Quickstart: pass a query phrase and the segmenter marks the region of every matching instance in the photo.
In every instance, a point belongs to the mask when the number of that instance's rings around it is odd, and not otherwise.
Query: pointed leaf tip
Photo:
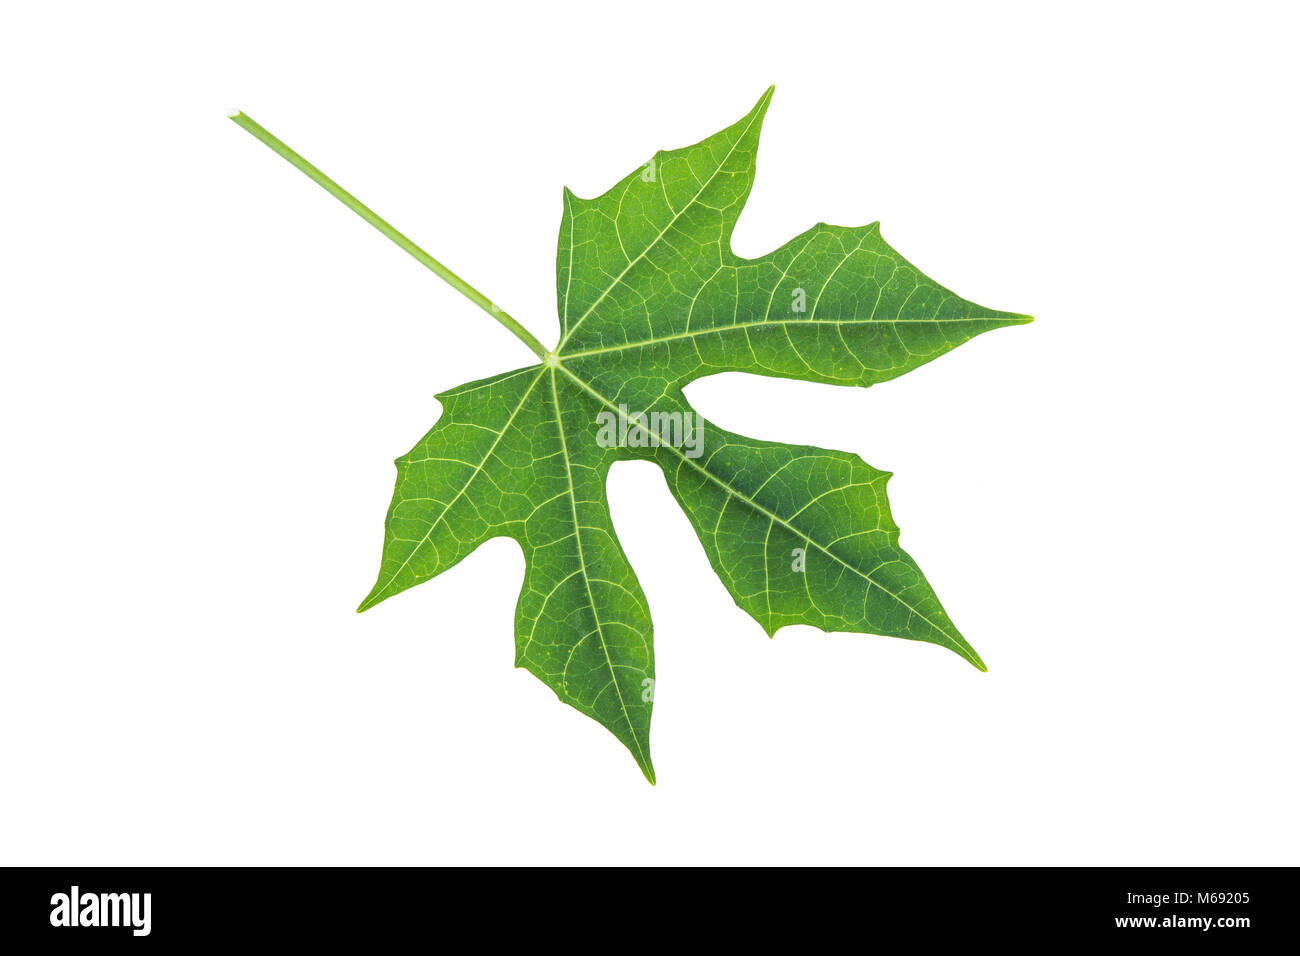
[[[977,653],[967,644],[961,652],[962,656],[966,657],[975,668],[981,672],[987,673],[988,668]]]

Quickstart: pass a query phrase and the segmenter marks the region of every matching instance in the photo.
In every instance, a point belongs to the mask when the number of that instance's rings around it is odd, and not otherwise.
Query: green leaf
[[[765,257],[746,261],[730,251],[730,236],[752,185],[760,130],[771,89],[741,121],[689,148],[659,153],[601,196],[586,201],[565,190],[556,266],[562,340],[551,353],[530,342],[543,362],[442,393],[443,416],[398,466],[378,580],[359,611],[444,572],[491,538],[508,535],[522,546],[527,568],[515,616],[516,663],[538,676],[565,702],[603,724],[624,744],[653,783],[649,736],[654,680],[652,627],[648,604],[611,524],[605,489],[608,468],[617,460],[640,458],[658,463],[724,586],[769,635],[789,624],[905,638],[946,646],[983,670],[980,658],[955,627],[913,559],[901,548],[886,496],[887,475],[851,453],[749,439],[705,422],[688,404],[681,389],[701,376],[736,371],[863,387],[901,375],[988,330],[1029,321],[1027,316],[987,309],[955,295],[922,274],[884,241],[877,226],[843,227],[818,224]],[[361,205],[294,153],[286,156],[354,208]],[[417,258],[425,254],[367,209],[368,218]],[[283,155],[290,151],[258,126],[253,132]],[[431,258],[425,264],[446,278],[451,273]]]

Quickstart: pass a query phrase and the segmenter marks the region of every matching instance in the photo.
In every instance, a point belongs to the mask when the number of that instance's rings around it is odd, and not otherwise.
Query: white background
[[[1119,5],[681,4],[414,4],[8,5],[0,25],[4,115],[0,382],[4,411],[0,641],[0,862],[38,864],[581,862],[1204,864],[1297,864],[1295,374],[1298,350],[1294,19],[1286,5]],[[654,611],[659,678],[652,743],[660,785],[651,788],[618,742],[513,663],[512,615],[524,564],[514,542],[495,540],[444,576],[358,617],[353,610],[376,576],[393,464],[437,419],[433,392],[532,361],[520,343],[224,117],[239,106],[294,146],[551,343],[556,339],[554,253],[563,184],[588,197],[603,191],[657,149],[691,144],[741,117],[770,83],[777,85],[735,251],[760,256],[816,222],[882,223],[885,238],[929,275],[979,304],[1036,315],[1035,325],[992,332],[899,380],[865,391],[726,374],[691,386],[688,396],[719,425],[750,435],[853,450],[887,471],[903,541],[991,672],[932,645],[790,627],[771,641],[731,601],[653,464],[619,464],[609,478],[614,521]]]

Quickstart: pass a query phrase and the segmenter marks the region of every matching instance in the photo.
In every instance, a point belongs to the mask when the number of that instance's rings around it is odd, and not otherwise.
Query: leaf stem
[[[229,115],[234,122],[290,163],[424,266],[490,315],[509,330],[540,358],[546,359],[549,351],[525,327],[476,289],[426,252],[307,160],[247,115],[238,110]]]

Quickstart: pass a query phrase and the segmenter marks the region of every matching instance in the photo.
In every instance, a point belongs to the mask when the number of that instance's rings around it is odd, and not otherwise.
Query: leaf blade
[[[653,627],[647,601],[614,531],[604,490],[608,469],[616,459],[655,460],[731,597],[771,635],[789,624],[898,637],[945,646],[984,671],[984,663],[949,618],[916,562],[900,548],[885,489],[889,476],[847,452],[763,441],[726,432],[696,416],[680,389],[702,375],[733,371],[863,387],[884,382],[945,354],[984,331],[1030,321],[1028,316],[979,307],[924,275],[883,240],[878,225],[843,227],[819,223],[766,256],[747,261],[733,254],[729,239],[752,186],[758,140],[771,89],[742,120],[688,148],[662,153],[594,200],[579,199],[566,189],[555,267],[562,340],[543,363],[444,393],[445,417],[400,464],[379,579],[361,609],[447,570],[489,537],[507,535],[521,543],[526,565],[515,617],[516,665],[530,670],[568,704],[607,727],[654,783],[649,741],[654,683]],[[700,460],[628,419],[628,409],[698,421],[710,444]],[[639,442],[602,442],[595,423],[612,412]]]

